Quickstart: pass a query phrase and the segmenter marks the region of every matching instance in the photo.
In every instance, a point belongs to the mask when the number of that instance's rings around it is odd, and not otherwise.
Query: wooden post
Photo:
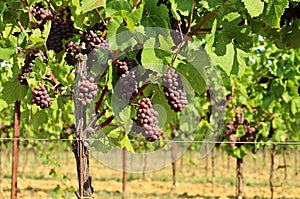
[[[212,176],[212,191],[214,191],[215,179],[215,150],[216,149],[212,148],[211,155],[211,162],[212,166],[211,164]]]
[[[273,178],[275,166],[274,162],[275,158],[276,150],[276,146],[274,143],[271,151],[271,160],[270,173],[269,182],[271,194],[271,199],[275,198],[274,197],[274,189]]]
[[[236,173],[237,177],[236,175],[237,181],[236,185],[237,193],[237,197],[238,199],[242,199],[243,195],[243,158],[237,158],[237,164]]]
[[[20,114],[21,116],[20,109],[20,102],[18,99],[15,103],[14,112],[14,137],[13,144],[12,163],[12,168],[11,187],[11,199],[16,199],[17,197],[17,183],[18,173],[19,155],[19,147],[20,129]]]
[[[122,187],[123,195],[126,191],[126,178],[127,178],[126,174],[127,174],[126,170],[127,170],[126,166],[127,162],[126,155],[126,149],[124,146],[122,153],[123,170],[122,184]]]

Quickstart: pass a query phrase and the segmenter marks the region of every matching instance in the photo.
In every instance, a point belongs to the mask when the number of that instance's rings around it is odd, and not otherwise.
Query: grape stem
[[[130,103],[140,95],[150,84],[150,82],[145,84],[139,89],[138,93],[134,94],[130,100]]]
[[[139,5],[141,4],[142,0],[138,0],[135,5],[134,4],[133,10],[134,12],[137,8],[138,10]]]
[[[96,102],[95,111],[97,113],[99,108],[101,105],[104,97],[108,89],[107,84],[106,86],[102,88],[102,91],[98,101]]]
[[[179,51],[184,45],[192,36],[197,34],[198,30],[211,18],[214,13],[218,11],[221,7],[222,6],[218,6],[214,11],[208,13],[197,25],[193,30],[194,31],[189,32],[184,38],[181,42],[181,44],[180,42],[172,53],[175,54],[177,54]],[[228,0],[223,0],[223,5],[226,1]],[[172,62],[176,61],[173,58]],[[176,60],[176,57],[175,58]]]

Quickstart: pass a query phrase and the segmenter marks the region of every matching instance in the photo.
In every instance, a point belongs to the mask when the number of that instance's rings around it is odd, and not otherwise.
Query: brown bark
[[[11,199],[16,199],[17,197],[17,183],[18,173],[19,155],[19,147],[20,129],[20,114],[21,116],[20,109],[20,101],[16,101],[15,103],[14,112],[14,139],[13,144],[12,163],[12,168],[11,187]]]
[[[271,199],[275,198],[274,197],[274,191],[273,178],[275,166],[274,162],[276,151],[276,145],[273,145],[271,152],[271,160],[270,173],[269,182],[271,194]]]
[[[283,154],[282,152],[283,156],[284,170],[284,178],[286,185],[288,183],[287,176],[287,167],[286,152],[286,147],[283,148]]]
[[[144,143],[145,151],[144,160],[143,169],[143,173],[142,174],[143,180],[146,180],[146,175],[147,161],[147,154],[148,148],[147,150],[147,145],[148,144]]]
[[[211,155],[211,163],[212,177],[212,191],[214,191],[215,179],[215,150],[216,149],[212,148]]]
[[[126,148],[123,148],[122,159],[123,166],[123,170],[122,185],[122,190],[124,194],[126,191],[126,181],[127,177],[126,174],[127,176],[126,168],[127,170],[126,166],[127,162],[126,155]]]
[[[265,145],[262,149],[263,157],[263,167],[267,166],[266,165],[266,152]]]
[[[209,155],[208,150],[209,152],[209,146],[207,142],[206,144],[205,148],[206,146],[206,151],[207,155],[206,156],[205,169],[206,173],[208,173],[209,163]]]
[[[298,174],[298,151],[299,150],[295,149],[295,176],[299,175]]]
[[[81,117],[78,117],[77,120],[76,136],[73,141],[72,146],[72,150],[74,154],[76,161],[77,172],[78,178],[79,188],[79,192],[77,195],[78,198],[87,197],[91,197],[93,193],[93,188],[91,184],[91,177],[89,174],[89,143],[87,140],[88,134],[87,136],[86,127],[86,116],[85,107],[80,107],[77,109],[81,109],[77,112],[80,112]]]
[[[172,142],[171,144],[172,150],[171,154],[172,156],[172,177],[173,175],[172,189],[175,190],[176,184],[176,165],[177,149],[177,144],[176,142]],[[172,139],[174,139],[176,135],[177,129],[175,125],[171,122],[170,124],[172,129],[172,133],[171,135]]]
[[[238,199],[242,199],[243,195],[243,158],[237,158],[237,163],[236,174],[236,178],[237,182],[236,185],[237,197]]]
[[[172,143],[172,174],[173,178],[172,187],[174,190],[176,186],[176,164],[177,148],[177,143],[173,142]]]

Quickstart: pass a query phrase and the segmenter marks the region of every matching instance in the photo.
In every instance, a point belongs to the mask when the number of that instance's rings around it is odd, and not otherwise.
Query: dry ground
[[[216,157],[214,187],[212,183],[212,178],[211,157],[209,156],[208,170],[205,169],[206,165],[206,160],[197,158],[197,153],[189,153],[184,156],[182,160],[178,160],[177,165],[178,170],[177,181],[177,186],[172,190],[172,169],[170,165],[162,170],[150,173],[143,174],[128,174],[127,179],[127,191],[125,195],[122,194],[122,172],[114,170],[104,166],[92,158],[91,163],[91,175],[93,176],[94,198],[106,199],[111,198],[143,198],[147,199],[182,198],[234,198],[235,192],[235,159],[230,158],[230,169],[227,168],[227,156],[222,156],[222,152],[217,152]],[[28,162],[23,174],[24,156],[24,151],[20,158],[20,163],[18,185],[19,191],[18,198],[23,199],[41,198],[45,199],[50,198],[75,198],[74,192],[77,187],[75,168],[75,162],[70,151],[67,159],[66,152],[51,155],[47,158],[38,157],[35,159],[31,151]],[[256,162],[250,155],[245,159],[244,170],[244,194],[245,198],[269,198],[270,194],[268,182],[269,178],[269,162],[270,157],[267,150],[266,163],[264,166],[261,151]],[[300,173],[295,175],[294,153],[290,152],[288,156],[288,165],[287,169],[288,173],[287,184],[284,178],[284,169],[279,167],[275,172],[274,183],[275,181],[275,198],[300,198]],[[1,185],[0,198],[2,199],[10,197],[10,186],[11,164],[2,152],[2,172],[3,176]],[[276,155],[276,168],[283,164],[282,155]]]

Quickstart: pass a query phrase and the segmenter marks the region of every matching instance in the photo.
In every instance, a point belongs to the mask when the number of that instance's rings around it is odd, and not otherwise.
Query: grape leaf
[[[267,25],[275,28],[279,28],[280,26],[280,18],[284,11],[284,9],[288,7],[289,1],[287,0],[269,0],[267,4],[265,4],[264,11],[262,17],[263,22]]]
[[[14,54],[16,50],[16,48],[14,47],[10,47],[8,48],[0,48],[0,60],[9,60],[13,53]]]
[[[172,3],[175,8],[176,6],[176,8],[180,13],[181,14],[184,16],[189,16],[192,9],[193,1],[189,0],[174,0]]]
[[[244,2],[245,7],[250,15],[252,17],[256,17],[263,13],[264,6],[264,2],[263,2],[260,0],[242,0],[242,2]]]
[[[82,1],[81,10],[84,14],[85,13],[92,10],[97,8],[100,7],[104,7],[105,9],[106,5],[106,1],[104,0],[84,0]]]
[[[128,134],[126,134],[121,141],[121,147],[122,149],[125,148],[129,151],[133,153],[134,153],[134,149],[130,140],[128,137]]]
[[[165,93],[162,91],[158,91],[154,93],[151,99],[153,106],[158,113],[158,119],[160,128],[161,127],[165,126],[165,124],[167,124],[175,118],[176,116],[175,112],[171,109],[167,99],[166,100]]]
[[[110,17],[114,15],[116,15],[116,13],[121,13],[120,17],[121,15],[122,17],[122,13],[130,13],[132,10],[130,6],[127,1],[123,0],[112,0],[108,2],[107,1],[106,10],[106,17]],[[124,12],[125,11],[127,12]]]
[[[144,27],[155,27],[170,28],[169,18],[168,14],[168,10],[166,6],[164,5],[160,5],[158,8],[156,5],[156,0],[147,0],[146,2],[145,0],[144,12],[143,17],[141,23]]]
[[[14,103],[17,100],[22,100],[26,96],[28,88],[27,86],[24,86],[20,84],[17,78],[16,78],[14,79],[13,79],[4,83],[3,86],[4,87],[2,92],[4,98],[8,104]]]
[[[204,90],[206,86],[205,79],[205,75],[203,72],[202,75],[199,71],[203,70],[195,64],[193,65],[189,63],[187,64],[180,63],[176,68],[180,73],[180,74],[184,76],[192,87],[196,93],[200,95]],[[198,67],[196,69],[195,65],[196,66]]]

